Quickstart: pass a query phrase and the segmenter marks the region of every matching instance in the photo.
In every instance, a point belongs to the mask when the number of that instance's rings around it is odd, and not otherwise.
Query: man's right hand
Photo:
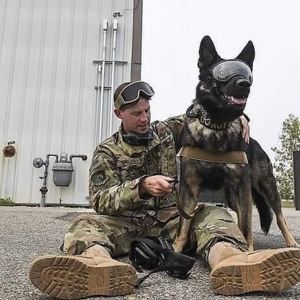
[[[174,178],[169,177],[161,175],[156,175],[152,176],[149,176],[144,178],[139,184],[139,192],[140,196],[144,195],[145,194],[151,195],[155,197],[163,197],[172,192],[174,188],[174,182],[175,184]]]

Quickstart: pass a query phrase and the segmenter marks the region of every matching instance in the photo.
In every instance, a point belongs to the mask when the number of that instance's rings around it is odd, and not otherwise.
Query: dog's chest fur
[[[231,126],[225,130],[215,130],[208,128],[201,124],[197,118],[188,118],[187,120],[182,143],[182,147],[186,146],[199,147],[199,148],[214,152],[242,151],[246,151],[246,144],[242,137],[242,129],[240,120],[238,119],[232,122]],[[217,163],[185,158],[185,170],[194,174],[192,175],[201,178],[199,182],[201,186],[215,190],[220,188],[225,185],[238,185],[242,183],[243,174],[245,169],[245,165],[226,163]]]
[[[211,151],[218,151],[222,152],[233,151],[246,151],[246,145],[243,139],[241,134],[242,130],[241,124],[239,119],[234,120],[231,125],[228,129],[222,130],[216,130],[208,128],[199,122],[198,118],[188,118],[186,124],[184,131],[184,137],[182,142],[182,146],[188,146],[199,147],[206,150]]]

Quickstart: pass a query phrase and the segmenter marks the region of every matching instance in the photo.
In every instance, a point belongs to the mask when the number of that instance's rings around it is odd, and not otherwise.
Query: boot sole
[[[73,257],[55,256],[44,256],[35,260],[32,265],[29,272],[29,277],[33,285],[46,294],[62,299],[78,299],[93,296],[117,296],[130,294],[134,289],[137,279],[136,270],[130,265],[111,265],[107,264],[100,267],[87,265]]]
[[[243,263],[230,263],[222,265],[220,268],[215,268],[211,273],[210,277],[212,285],[216,292],[223,295],[238,295],[256,291],[278,292],[290,288],[300,281],[300,249],[283,249],[261,260],[261,262],[249,264]]]

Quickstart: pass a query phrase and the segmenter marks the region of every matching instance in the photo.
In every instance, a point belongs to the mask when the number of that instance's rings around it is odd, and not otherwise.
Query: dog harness
[[[181,156],[192,159],[204,161],[209,162],[219,163],[240,164],[248,164],[248,160],[245,152],[243,151],[231,151],[227,152],[213,151],[208,151],[197,147],[187,146],[186,147],[182,147],[178,154],[180,156]]]
[[[248,164],[248,160],[245,151],[231,151],[227,152],[213,151],[209,151],[202,149],[198,147],[186,146],[187,147],[182,147],[177,155],[188,158],[208,162],[218,163],[239,164]],[[204,205],[200,205],[196,206],[195,210],[190,215],[185,212],[180,202],[178,196],[176,200],[176,205],[178,210],[183,218],[187,219],[191,219],[195,214],[199,210],[203,209]]]

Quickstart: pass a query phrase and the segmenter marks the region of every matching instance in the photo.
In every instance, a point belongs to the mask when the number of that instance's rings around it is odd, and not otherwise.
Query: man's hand
[[[239,117],[242,125],[242,136],[246,143],[249,144],[250,136],[250,128],[247,118],[243,115]]]
[[[163,197],[172,192],[174,188],[174,184],[177,182],[173,179],[175,178],[168,177],[161,175],[156,175],[152,176],[146,177],[140,182],[139,187],[139,193],[140,195],[147,194],[151,195],[155,197]]]

